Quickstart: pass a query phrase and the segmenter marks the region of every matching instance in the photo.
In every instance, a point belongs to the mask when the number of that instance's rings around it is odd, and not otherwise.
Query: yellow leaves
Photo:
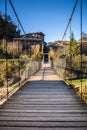
[[[51,58],[53,59],[57,58],[55,56],[55,53],[53,49],[51,49],[49,53]]]

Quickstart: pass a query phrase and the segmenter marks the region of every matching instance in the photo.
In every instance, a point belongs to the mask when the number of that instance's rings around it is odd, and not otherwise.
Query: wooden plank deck
[[[87,130],[87,105],[75,94],[74,90],[73,90],[69,87],[62,81],[58,78],[56,74],[47,66],[44,66],[35,76],[31,77],[30,82],[27,83],[17,92],[3,105],[1,106],[0,111],[0,130]]]

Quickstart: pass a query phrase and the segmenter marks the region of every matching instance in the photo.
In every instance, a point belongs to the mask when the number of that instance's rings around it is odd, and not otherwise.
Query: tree
[[[69,56],[74,56],[80,54],[80,47],[76,41],[74,37],[73,31],[70,38],[70,43],[68,49],[68,56],[71,57]]]
[[[3,20],[1,13],[0,16],[0,39],[2,39],[4,32],[3,33],[4,25],[4,18]]]
[[[55,57],[55,53],[53,49],[51,47],[49,54],[50,54],[50,58],[53,59],[57,58]]]
[[[14,24],[13,23],[11,19],[11,16],[9,15],[7,16],[7,20],[5,20],[5,16],[2,16],[1,12],[0,15],[0,39],[2,39],[6,37],[6,35],[9,41],[13,39],[15,37],[19,36],[20,31],[16,31],[17,26]]]

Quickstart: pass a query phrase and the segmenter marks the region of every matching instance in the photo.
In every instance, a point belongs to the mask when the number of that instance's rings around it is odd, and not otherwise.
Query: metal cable
[[[73,16],[75,10],[78,2],[78,0],[76,0],[75,4],[70,17],[66,28],[62,38],[62,42],[66,34],[68,28]]]
[[[9,0],[9,2],[13,10],[18,22],[20,25],[22,29],[22,30],[26,36],[25,30],[24,29],[18,16],[15,9],[11,0]]]
[[[13,10],[18,22],[21,27],[23,32],[25,36],[26,39],[26,33],[24,29],[20,20],[15,9],[11,0],[9,0],[9,2]],[[25,43],[25,55],[26,53],[26,41]]]
[[[81,99],[82,97],[82,80],[83,76],[82,69],[82,0],[80,2],[80,11],[81,9],[80,15],[81,13],[80,18],[80,23],[81,35],[81,50],[80,48],[81,56]]]
[[[70,80],[72,86],[72,34],[71,29],[72,31],[71,26],[71,20],[70,22],[70,66],[71,70],[70,75]]]
[[[8,93],[9,95],[8,86],[8,50],[7,45],[8,47],[7,36],[7,0],[5,0],[5,33],[6,45],[6,81],[7,93],[7,100],[8,98]]]

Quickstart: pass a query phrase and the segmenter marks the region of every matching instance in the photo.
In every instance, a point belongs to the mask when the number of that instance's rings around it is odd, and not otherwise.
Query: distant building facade
[[[86,54],[87,56],[87,40],[85,41],[82,40],[82,54]],[[81,41],[78,41],[78,42],[81,47]]]
[[[71,41],[55,41],[53,45],[55,46],[52,46],[57,48],[57,46],[60,50],[60,47],[64,47],[66,51],[68,46],[69,48],[70,42]],[[82,41],[82,54],[83,54],[87,55],[87,39],[83,40]],[[81,49],[81,40],[77,40],[79,41],[76,41],[78,45],[78,47],[79,45]]]
[[[35,53],[35,50],[37,54],[38,51],[41,51],[43,45],[45,45],[45,43],[44,38],[45,34],[41,32],[33,32],[35,33],[30,33],[25,35],[21,35],[20,38],[14,38],[15,43],[16,42],[20,41],[22,44],[22,50],[25,51],[30,54]]]

